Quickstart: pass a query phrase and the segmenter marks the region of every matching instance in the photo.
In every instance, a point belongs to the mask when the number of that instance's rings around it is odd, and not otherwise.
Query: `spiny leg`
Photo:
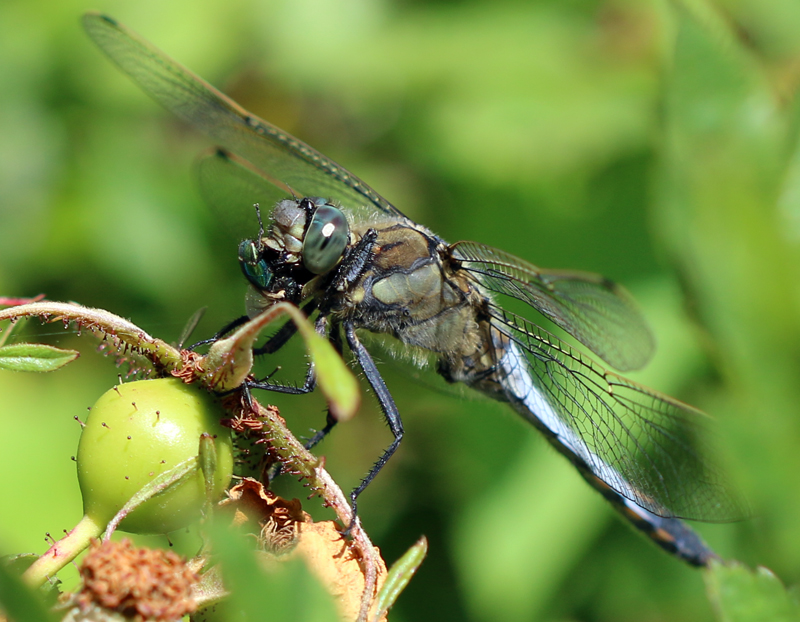
[[[199,341],[187,347],[187,350],[193,351],[201,346],[213,343],[217,341],[240,326],[246,323],[250,318],[246,315],[235,319],[227,324],[221,329],[211,338]]]
[[[385,465],[398,448],[404,433],[403,426],[395,403],[372,358],[357,336],[353,324],[349,322],[344,322],[344,330],[348,345],[364,373],[375,394],[388,425],[394,437],[393,441],[373,466],[359,485],[350,494],[352,515],[350,524],[346,529],[346,533],[351,530],[357,517],[357,498],[365,489]]]

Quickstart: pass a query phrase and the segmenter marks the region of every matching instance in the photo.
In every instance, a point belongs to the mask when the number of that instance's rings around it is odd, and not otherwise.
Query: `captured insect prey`
[[[707,457],[705,442],[707,417],[690,406],[617,375],[535,323],[539,314],[561,328],[610,367],[625,372],[643,367],[653,355],[654,339],[627,291],[603,277],[588,273],[543,269],[503,251],[475,242],[449,243],[409,218],[356,176],[296,138],[253,115],[113,19],[99,14],[86,14],[83,25],[94,42],[149,95],[221,146],[200,163],[202,184],[213,185],[218,179],[251,191],[245,197],[218,196],[254,221],[252,204],[271,211],[265,231],[239,244],[239,263],[249,285],[246,308],[252,317],[278,300],[298,304],[340,353],[347,347],[371,387],[394,439],[350,496],[355,513],[357,498],[400,446],[404,428],[395,402],[359,332],[387,335],[407,346],[428,351],[437,359],[435,370],[449,383],[460,383],[510,406],[535,427],[624,518],[660,546],[690,564],[702,567],[717,556],[682,519],[722,522],[745,518],[748,510],[719,469]],[[302,387],[261,384],[256,387],[296,393],[312,391],[315,384],[312,366]],[[258,351],[271,354],[293,335],[290,327],[280,331]],[[311,442],[317,443],[334,425],[331,421]],[[280,201],[268,203],[279,191]]]

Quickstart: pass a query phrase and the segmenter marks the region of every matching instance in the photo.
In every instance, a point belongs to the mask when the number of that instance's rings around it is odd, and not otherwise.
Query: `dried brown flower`
[[[117,542],[94,542],[80,568],[83,586],[77,597],[77,602],[82,609],[87,609],[93,604],[118,612],[128,618],[139,621],[150,620],[164,621],[177,620],[196,609],[191,590],[198,580],[197,574],[188,568],[180,556],[171,551],[135,547],[127,538]]]
[[[355,620],[358,616],[366,584],[361,561],[351,543],[342,536],[339,526],[332,521],[315,522],[303,511],[299,499],[285,500],[268,490],[257,480],[246,478],[228,491],[229,498],[219,504],[232,513],[231,520],[234,525],[245,527],[256,536],[262,549],[271,555],[265,554],[264,562],[301,557],[334,598],[342,619]],[[382,560],[378,557],[378,590],[385,579],[387,572]]]
[[[219,504],[234,511],[233,523],[237,525],[251,524],[251,531],[255,531],[255,525],[259,525],[257,535],[261,549],[276,554],[285,553],[295,545],[299,524],[311,520],[303,511],[299,499],[286,500],[265,489],[261,483],[251,478],[244,478],[241,482],[228,491],[229,498]]]

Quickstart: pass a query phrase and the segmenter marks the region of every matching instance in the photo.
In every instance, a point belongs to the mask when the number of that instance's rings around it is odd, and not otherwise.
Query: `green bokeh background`
[[[800,4],[786,0],[684,0],[419,1],[359,0],[94,1],[4,0],[0,5],[0,294],[76,301],[116,312],[166,340],[176,340],[189,316],[201,306],[209,307],[196,335],[203,338],[243,311],[244,284],[218,218],[205,208],[191,175],[195,157],[209,143],[154,104],[104,58],[81,31],[78,18],[85,10],[99,9],[119,19],[257,114],[302,138],[360,176],[407,214],[449,240],[472,239],[498,246],[540,265],[600,272],[626,285],[638,299],[660,342],[654,362],[633,378],[709,411],[717,418],[724,463],[751,501],[754,518],[735,525],[699,525],[704,537],[725,556],[770,567],[790,586],[800,579],[800,171],[795,94],[800,73]],[[622,524],[564,460],[503,405],[460,399],[422,387],[387,364],[381,368],[404,416],[407,437],[398,454],[360,500],[361,519],[389,562],[425,533],[431,554],[394,610],[392,620],[712,620],[700,573],[670,558]],[[33,331],[62,347],[78,347],[84,353],[76,365],[46,376],[0,373],[0,553],[45,550],[44,533],[58,535],[80,519],[81,505],[73,462],[80,427],[74,420],[116,380],[119,369],[93,351],[94,343],[50,325]],[[368,393],[361,414],[324,442],[327,466],[345,490],[355,485],[390,439]],[[298,435],[322,424],[322,399],[314,396],[273,398]],[[287,375],[302,371],[299,348],[284,361]],[[305,494],[288,482],[285,494]]]

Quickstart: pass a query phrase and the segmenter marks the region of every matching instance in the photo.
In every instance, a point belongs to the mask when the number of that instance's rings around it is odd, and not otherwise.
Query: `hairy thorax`
[[[480,302],[482,295],[476,282],[468,277],[449,259],[448,244],[421,226],[406,220],[384,219],[364,226],[354,225],[352,233],[357,242],[370,228],[377,231],[377,238],[368,267],[343,295],[335,312],[341,318],[354,320],[358,327],[374,332],[389,334],[406,344],[427,349],[448,359],[470,355],[476,351],[480,338],[475,302]]]

